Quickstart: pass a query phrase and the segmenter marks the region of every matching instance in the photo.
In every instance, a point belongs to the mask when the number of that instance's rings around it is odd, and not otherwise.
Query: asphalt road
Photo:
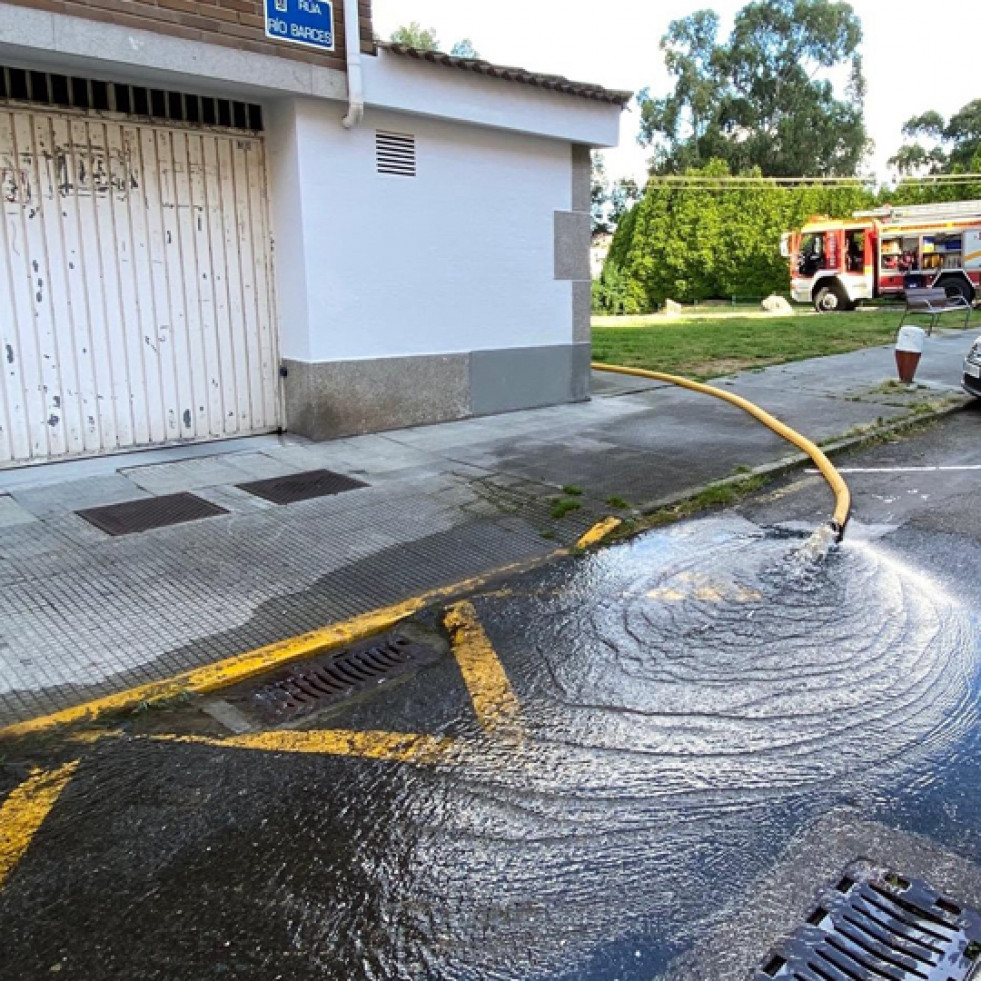
[[[860,855],[923,877],[964,903],[981,905],[981,729],[977,712],[981,551],[977,503],[981,479],[981,411],[971,408],[907,438],[838,459],[856,497],[854,517],[843,547],[817,565],[799,556],[806,532],[830,514],[831,498],[819,477],[799,472],[735,507],[536,571],[412,623],[404,635],[430,649],[423,665],[285,728],[264,723],[247,688],[107,722],[97,733],[73,741],[51,738],[9,746],[0,773],[0,925],[0,977],[104,979],[571,979],[742,978],[807,911],[815,890]]]

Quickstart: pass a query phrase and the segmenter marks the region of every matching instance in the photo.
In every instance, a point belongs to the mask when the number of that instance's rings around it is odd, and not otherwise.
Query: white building
[[[275,33],[297,14],[298,0],[201,0],[195,13],[153,0],[0,1],[0,255],[0,466],[282,430],[324,438],[586,398],[589,354],[589,150],[615,144],[624,93],[528,72],[371,42],[370,4],[304,3],[336,14],[332,52],[267,38],[266,7]]]

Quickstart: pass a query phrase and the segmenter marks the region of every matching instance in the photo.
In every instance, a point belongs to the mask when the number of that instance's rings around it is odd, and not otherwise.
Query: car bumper
[[[981,398],[981,377],[976,377],[968,372],[969,367],[981,372],[981,365],[977,365],[972,362],[965,361],[964,366],[964,372],[962,376],[962,388],[969,394],[975,397]]]

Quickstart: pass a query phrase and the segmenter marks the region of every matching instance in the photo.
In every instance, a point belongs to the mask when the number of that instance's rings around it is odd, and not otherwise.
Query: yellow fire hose
[[[737,406],[752,416],[783,438],[796,446],[810,457],[827,482],[835,496],[836,504],[830,526],[839,542],[849,518],[851,507],[851,496],[848,486],[831,462],[818,446],[751,402],[737,395],[675,375],[629,367],[592,362],[592,369],[648,378],[669,383],[718,398]]]

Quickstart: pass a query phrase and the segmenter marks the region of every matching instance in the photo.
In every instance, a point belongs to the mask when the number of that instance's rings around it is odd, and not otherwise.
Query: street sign
[[[332,0],[266,0],[266,36],[272,38],[325,51],[335,51],[333,5]]]

